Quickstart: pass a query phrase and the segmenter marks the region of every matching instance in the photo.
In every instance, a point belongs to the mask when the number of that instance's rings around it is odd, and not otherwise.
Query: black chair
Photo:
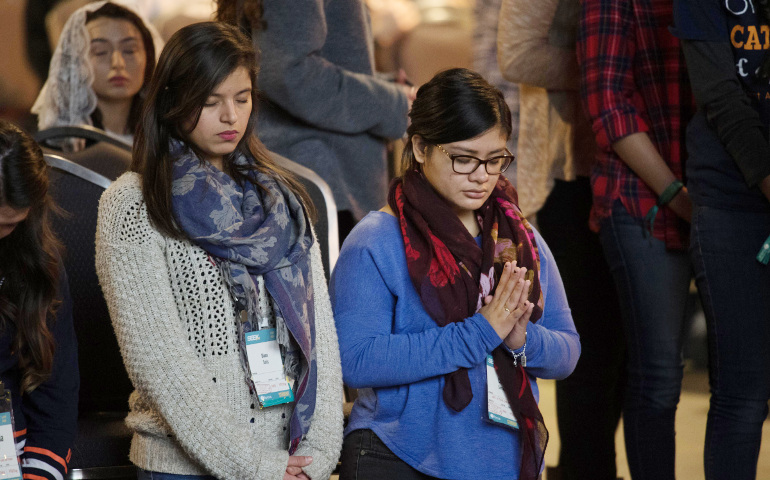
[[[95,270],[95,237],[98,202],[101,195],[112,181],[107,177],[59,156],[46,154],[45,159],[50,167],[51,193],[55,201],[65,212],[52,220],[54,229],[65,246],[64,262],[68,273],[73,304],[73,317],[77,337],[81,380],[79,408],[78,435],[72,450],[69,479],[103,479],[136,478],[136,470],[128,458],[132,433],[125,425],[124,420],[128,412],[128,397],[133,388],[124,367],[118,346]],[[108,163],[121,162],[105,156],[102,161]]]
[[[111,180],[115,180],[121,174],[127,170],[131,162],[131,154],[132,146],[102,130],[88,125],[76,125],[74,126],[65,126],[53,127],[37,132],[34,136],[35,140],[40,144],[45,153],[64,156],[69,160],[88,169],[98,173]],[[61,141],[73,138],[86,140],[86,148],[76,152],[63,152],[59,147]]]
[[[328,280],[339,255],[339,238],[336,203],[331,190],[327,183],[315,172],[299,164],[277,154],[273,153],[273,159],[277,164],[293,173],[301,182],[307,191],[317,210],[318,217],[314,227],[321,251],[324,268]]]

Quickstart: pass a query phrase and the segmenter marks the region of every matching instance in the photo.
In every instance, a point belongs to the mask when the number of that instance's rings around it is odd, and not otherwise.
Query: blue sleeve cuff
[[[473,322],[479,329],[483,341],[488,352],[490,352],[503,342],[502,341],[494,329],[484,316],[480,313],[476,313],[465,322]]]

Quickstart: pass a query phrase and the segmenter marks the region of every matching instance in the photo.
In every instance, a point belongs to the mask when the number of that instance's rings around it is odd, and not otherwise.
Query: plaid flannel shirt
[[[642,219],[655,204],[658,196],[619,158],[611,145],[626,136],[638,132],[647,132],[652,142],[677,178],[684,179],[685,146],[684,142],[686,126],[695,109],[683,57],[678,40],[667,29],[673,23],[672,0],[583,0],[577,47],[578,59],[581,69],[581,95],[598,143],[598,161],[592,173],[592,185],[594,200],[591,216],[591,229],[598,231],[601,220],[609,216],[614,202],[619,199],[634,218]],[[688,243],[688,224],[679,218],[668,208],[661,208],[655,220],[654,236],[665,242],[669,249],[685,249]]]

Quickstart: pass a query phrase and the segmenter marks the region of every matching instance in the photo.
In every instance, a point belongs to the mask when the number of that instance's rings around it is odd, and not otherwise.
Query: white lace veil
[[[64,25],[60,38],[52,57],[48,76],[30,112],[38,115],[38,129],[42,130],[55,126],[92,124],[91,115],[97,107],[97,98],[92,88],[93,80],[93,70],[88,58],[90,40],[86,26],[86,15],[102,7],[107,1],[99,1],[82,6],[72,14]],[[163,41],[154,26],[137,11],[135,3],[130,1],[112,0],[112,2],[130,10],[140,18],[153,37],[156,60],[163,46]]]

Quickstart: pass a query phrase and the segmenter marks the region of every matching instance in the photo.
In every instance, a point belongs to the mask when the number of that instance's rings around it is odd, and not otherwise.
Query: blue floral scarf
[[[302,201],[286,187],[268,175],[252,171],[249,176],[264,189],[249,182],[241,186],[228,175],[198,158],[195,154],[181,144],[174,144],[171,150],[176,159],[173,168],[172,207],[177,223],[192,241],[209,253],[220,269],[238,309],[247,311],[247,315],[238,320],[242,364],[246,381],[255,397],[256,391],[250,377],[243,333],[265,327],[266,313],[261,311],[258,299],[257,276],[262,276],[273,305],[278,341],[284,354],[287,373],[295,379],[295,406],[290,422],[290,455],[296,450],[301,439],[308,431],[316,403],[317,375],[315,344],[314,300],[309,251],[314,240]],[[235,165],[244,165],[251,160],[239,153]]]

